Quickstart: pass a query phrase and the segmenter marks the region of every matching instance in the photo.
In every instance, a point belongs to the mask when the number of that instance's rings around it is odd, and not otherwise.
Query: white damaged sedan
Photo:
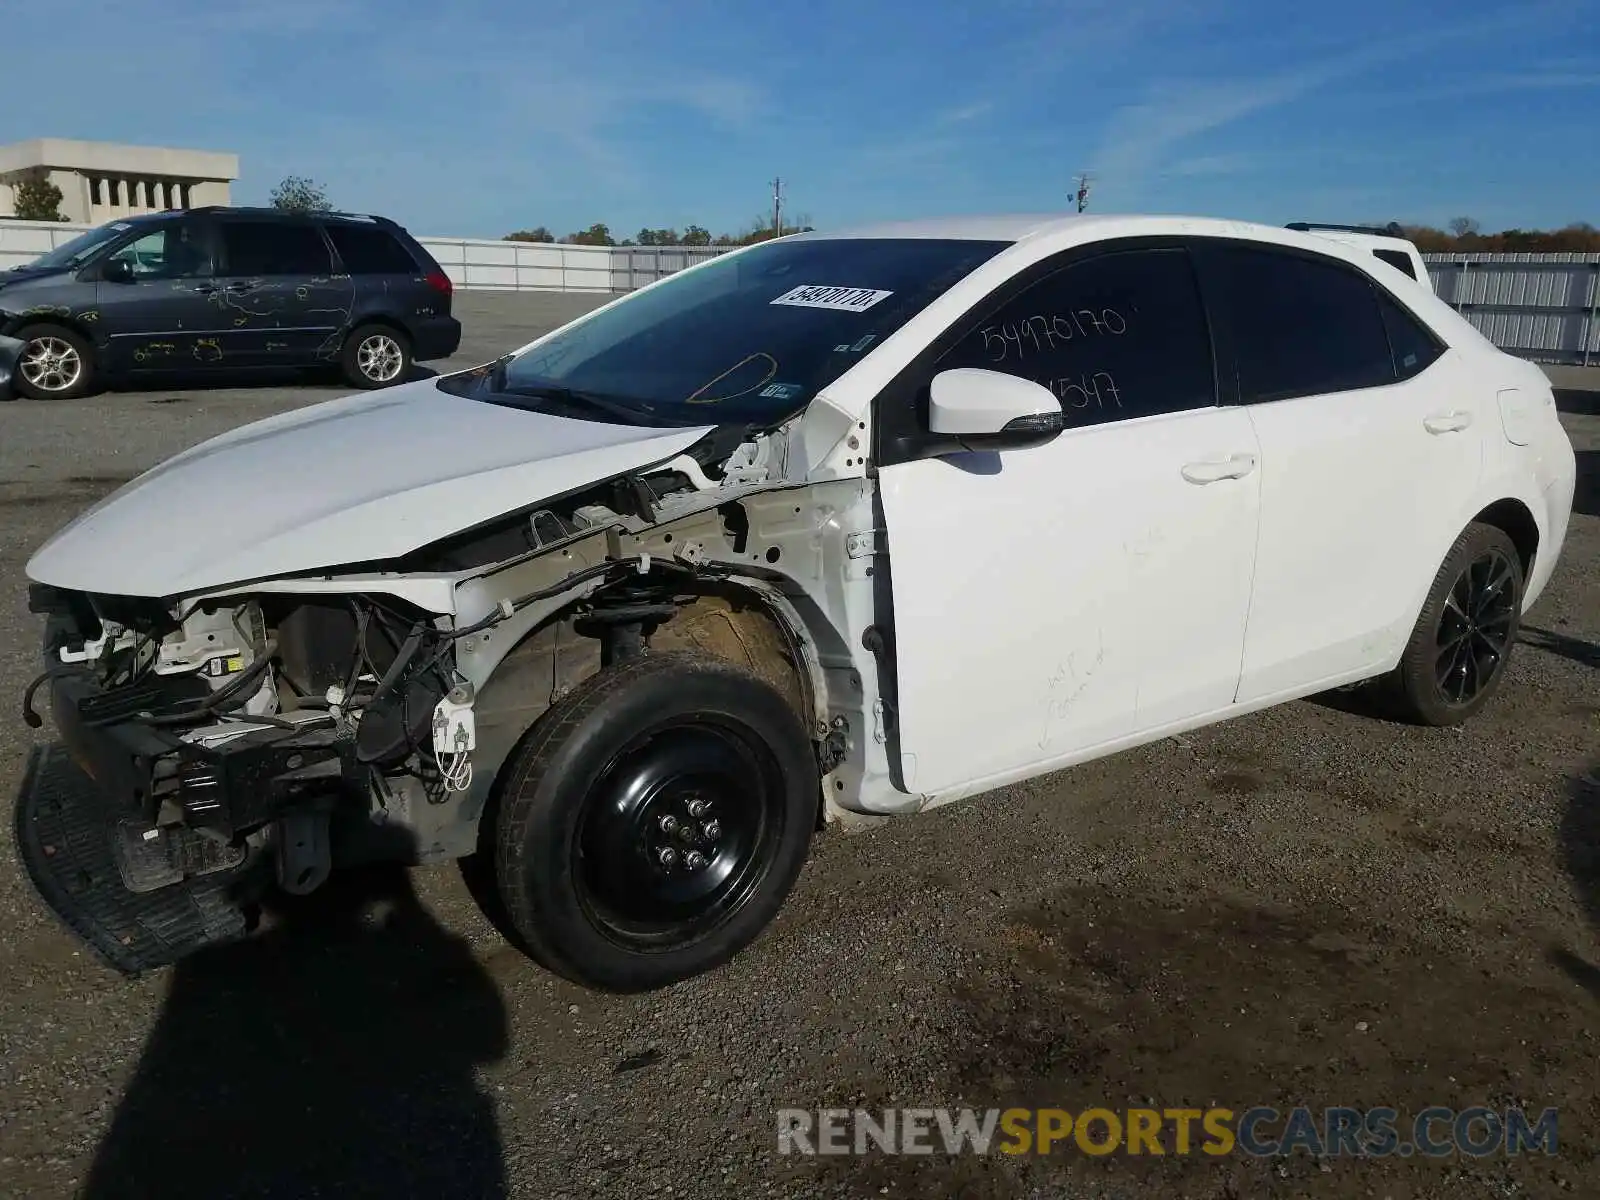
[[[1357,683],[1396,717],[1438,726],[1461,722],[1487,702],[1503,678],[1522,614],[1551,578],[1572,509],[1575,461],[1542,372],[1497,350],[1445,304],[1372,254],[1304,232],[1196,218],[972,217],[787,237],[720,256],[614,301],[489,365],[277,416],[199,445],[133,481],[57,533],[28,563],[32,608],[46,617],[44,686],[63,748],[37,757],[17,806],[18,845],[35,886],[66,923],[117,968],[135,972],[248,933],[254,904],[272,888],[305,893],[356,861],[461,862],[477,896],[511,939],[547,968],[598,989],[656,988],[715,967],[755,939],[786,900],[820,825],[910,813],[1309,694]]]

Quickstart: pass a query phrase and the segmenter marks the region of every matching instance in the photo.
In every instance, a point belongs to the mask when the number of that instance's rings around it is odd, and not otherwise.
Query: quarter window
[[[379,274],[416,274],[420,271],[412,257],[393,236],[383,230],[346,225],[330,224],[326,229],[346,271],[354,275]]]
[[[220,229],[227,275],[242,276],[326,275],[331,272],[331,261],[327,245],[318,230],[310,224],[276,221],[238,221],[221,223]]]
[[[1215,383],[1209,334],[1195,276],[1186,251],[1160,249],[1110,252],[1065,267],[1036,282],[984,320],[940,359],[938,370],[975,366],[1031,379],[1049,388],[1058,397],[1070,428],[1214,405]]]
[[[1396,378],[1406,380],[1418,375],[1439,358],[1443,351],[1442,343],[1407,310],[1391,296],[1379,289],[1379,305],[1391,348]]]
[[[1227,314],[1236,352],[1240,402],[1254,403],[1382,386],[1396,381],[1386,327],[1371,280],[1352,267],[1329,260],[1261,248],[1221,247],[1212,256],[1219,300]]]

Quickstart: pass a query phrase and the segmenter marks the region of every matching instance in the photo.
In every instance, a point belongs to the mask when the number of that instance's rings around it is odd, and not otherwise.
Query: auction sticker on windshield
[[[892,291],[836,286],[802,285],[773,300],[770,304],[859,312],[866,310],[893,294]]]

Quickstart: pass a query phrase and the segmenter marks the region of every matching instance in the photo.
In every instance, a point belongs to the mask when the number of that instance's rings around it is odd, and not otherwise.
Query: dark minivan
[[[269,367],[335,366],[357,388],[380,388],[406,380],[413,362],[450,357],[460,345],[461,325],[451,314],[453,284],[432,256],[398,224],[384,217],[206,206],[130,218],[98,226],[22,267],[0,273],[0,336],[16,339],[10,385],[22,396],[41,399],[79,397],[106,383],[147,373],[182,374]]]

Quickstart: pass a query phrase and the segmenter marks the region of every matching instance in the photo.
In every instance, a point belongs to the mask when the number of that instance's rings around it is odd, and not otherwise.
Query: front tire
[[[1510,537],[1497,527],[1474,522],[1459,536],[1438,572],[1398,667],[1378,683],[1381,700],[1393,715],[1416,724],[1438,727],[1458,725],[1482,710],[1500,686],[1518,634],[1525,582],[1520,556]]]
[[[340,367],[347,381],[353,386],[364,389],[379,389],[403,382],[410,376],[413,360],[409,339],[397,330],[383,325],[365,325],[354,330],[346,340],[340,356]]]
[[[631,992],[663,987],[718,967],[757,939],[779,910],[804,865],[819,803],[819,774],[814,750],[798,715],[781,694],[743,667],[700,653],[642,653],[592,677],[545,713],[508,764],[493,835],[494,871],[503,913],[530,958],[575,982],[604,990]]]
[[[13,385],[18,395],[37,400],[73,399],[88,394],[94,385],[97,373],[95,351],[89,340],[74,330],[63,326],[39,324],[22,328],[15,336],[24,343],[14,371]]]

